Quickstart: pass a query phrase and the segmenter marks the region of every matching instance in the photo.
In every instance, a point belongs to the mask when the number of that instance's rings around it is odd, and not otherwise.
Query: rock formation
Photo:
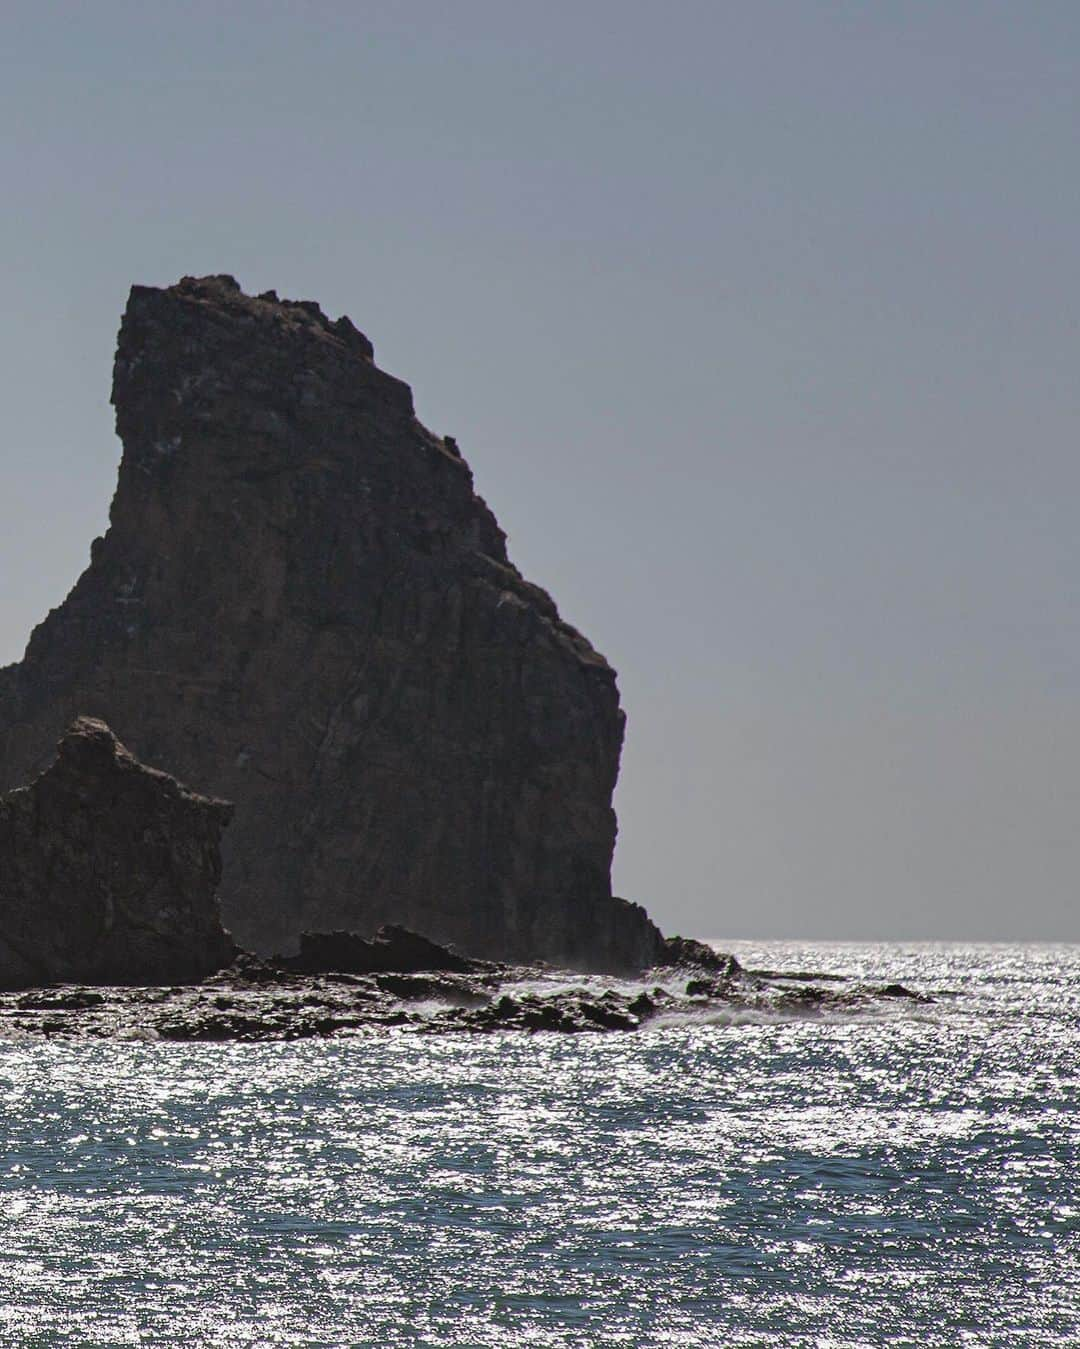
[[[57,760],[31,785],[0,797],[0,988],[22,988],[60,980],[131,985],[199,980],[234,959],[235,947],[222,928],[216,895],[221,873],[220,839],[233,807],[194,794],[166,774],[141,765],[99,720],[79,719],[61,740]]]
[[[553,1032],[576,1033],[647,1030],[651,1026],[751,1023],[875,1017],[905,1018],[934,999],[901,985],[873,986],[840,974],[759,974],[741,969],[730,957],[728,973],[718,978],[711,970],[668,971],[658,984],[651,974],[648,985],[588,975],[572,980],[562,971],[490,965],[470,971],[346,973],[333,969],[304,973],[245,955],[199,984],[161,988],[64,987],[0,994],[0,1040],[45,1037],[53,1039],[156,1039],[186,1041],[268,1041],[307,1038],[347,1038],[389,1027],[416,1034]],[[388,944],[410,963],[417,950],[393,934]],[[441,964],[447,953],[433,946],[426,956]]]
[[[318,933],[301,933],[299,955],[277,958],[282,966],[295,972],[316,974],[330,971],[356,974],[437,972],[474,973],[493,966],[467,958],[416,933],[396,925],[383,925],[371,940],[346,932]]]
[[[641,909],[611,896],[609,871],[617,824],[611,806],[624,728],[612,669],[509,562],[504,539],[453,440],[431,434],[416,420],[408,386],[375,367],[371,344],[345,317],[331,322],[314,303],[245,296],[230,277],[209,277],[162,289],[133,287],[120,332],[112,392],[123,453],[109,529],[68,599],[35,630],[22,663],[0,671],[0,789],[42,769],[59,729],[80,712],[105,718],[141,758],[238,807],[224,846],[223,910],[239,942],[262,953],[295,949],[302,930],[370,932],[397,922],[477,956],[616,969],[648,966],[660,950],[660,935]]]

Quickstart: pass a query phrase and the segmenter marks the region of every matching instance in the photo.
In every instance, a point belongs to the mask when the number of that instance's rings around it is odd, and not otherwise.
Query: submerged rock
[[[232,960],[236,948],[222,927],[216,895],[221,873],[220,839],[233,810],[229,804],[194,794],[171,777],[140,764],[102,722],[81,717],[62,737],[56,761],[31,785],[0,797],[0,987],[11,990],[55,982],[151,984],[198,980]],[[78,1009],[101,1006],[102,995],[66,991],[19,1001],[20,1008]]]
[[[262,954],[295,948],[304,930],[373,932],[384,923],[402,923],[482,957],[612,970],[642,969],[661,957],[661,936],[640,907],[612,897],[609,874],[617,823],[611,806],[624,730],[614,672],[542,590],[522,578],[455,442],[419,424],[408,386],[374,366],[372,345],[346,318],[331,322],[314,303],[246,296],[230,276],[187,279],[167,289],[134,286],[120,330],[112,394],[123,452],[109,529],[69,597],[33,632],[23,663],[0,671],[0,790],[40,771],[62,726],[84,710],[106,719],[141,758],[237,804],[236,822],[225,840],[222,901],[226,922],[243,945]]]

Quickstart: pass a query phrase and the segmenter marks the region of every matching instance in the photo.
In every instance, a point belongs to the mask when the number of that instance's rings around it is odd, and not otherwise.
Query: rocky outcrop
[[[368,1036],[385,1028],[421,1034],[649,1031],[650,1027],[750,1024],[874,1018],[895,1020],[919,1013],[929,997],[898,985],[872,986],[840,975],[806,977],[779,973],[767,980],[733,966],[729,978],[684,978],[690,967],[675,977],[671,970],[651,971],[648,985],[612,981],[593,975],[569,981],[565,971],[497,966],[470,973],[301,973],[242,955],[232,966],[195,985],[154,988],[55,988],[0,995],[0,1041],[31,1038],[208,1041],[261,1041]]]
[[[230,277],[210,277],[163,289],[134,287],[120,331],[112,390],[123,453],[110,527],[69,598],[35,630],[22,663],[0,672],[0,788],[24,781],[45,764],[60,727],[84,710],[107,720],[141,758],[238,805],[226,842],[222,898],[226,921],[242,944],[258,951],[294,950],[303,930],[373,932],[384,923],[401,923],[477,956],[617,970],[649,966],[660,953],[660,935],[640,908],[611,897],[609,874],[617,824],[611,806],[624,728],[612,669],[507,558],[504,538],[453,440],[432,434],[415,419],[409,388],[374,365],[371,343],[345,318],[330,322],[314,303],[245,296]]]
[[[704,970],[723,977],[729,977],[740,972],[741,968],[733,955],[720,951],[701,941],[676,935],[666,939],[656,961],[657,965],[695,970]]]
[[[370,941],[349,932],[317,933],[302,933],[298,956],[278,959],[283,967],[302,973],[344,972],[353,974],[392,973],[410,974],[429,972],[476,973],[484,967],[484,963],[469,959],[418,934],[396,925],[384,925]]]
[[[63,981],[115,984],[155,984],[197,980],[231,962],[237,951],[222,927],[216,895],[221,873],[220,838],[233,809],[227,803],[195,795],[169,776],[141,765],[100,721],[78,719],[60,742],[57,760],[31,786],[0,796],[0,987],[10,989]]]

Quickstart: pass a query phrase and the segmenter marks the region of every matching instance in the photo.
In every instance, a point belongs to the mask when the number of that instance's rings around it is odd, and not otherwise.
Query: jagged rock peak
[[[346,319],[329,320],[313,302],[245,295],[229,276],[132,289],[119,334],[112,393],[123,451],[109,529],[68,599],[34,631],[23,663],[0,672],[0,787],[24,781],[45,764],[60,729],[81,711],[106,719],[145,762],[159,764],[205,792],[237,802],[237,817],[224,842],[222,900],[226,921],[243,945],[263,954],[296,949],[302,931],[351,931],[367,937],[385,923],[400,924],[478,957],[617,969],[649,966],[658,955],[661,937],[641,909],[611,896],[610,866],[616,828],[611,804],[624,730],[614,674],[602,656],[508,560],[505,535],[480,496],[456,441],[430,433],[415,417],[409,387],[375,366],[369,341]]]
[[[139,764],[100,719],[78,718],[60,740],[55,762],[29,786],[0,796],[0,987],[11,988],[61,981],[138,984],[195,981],[230,962],[236,948],[222,927],[216,894],[221,872],[220,837],[233,812],[230,804],[196,795],[167,774]]]
[[[272,312],[277,322],[320,330],[331,340],[335,340],[369,360],[373,360],[374,348],[369,339],[355,327],[346,314],[333,321],[324,314],[318,301],[281,299],[272,288],[253,297],[245,294],[237,280],[228,273],[202,277],[187,276],[168,291],[208,306],[217,306],[223,311],[237,315],[246,313],[256,320]],[[132,301],[146,294],[159,293],[156,287],[133,286],[131,294]]]

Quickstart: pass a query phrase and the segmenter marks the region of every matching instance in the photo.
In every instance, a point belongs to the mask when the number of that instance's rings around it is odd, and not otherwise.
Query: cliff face
[[[239,807],[226,841],[222,897],[226,922],[241,943],[262,952],[293,949],[303,930],[372,932],[383,923],[402,924],[477,955],[615,969],[648,965],[659,951],[659,934],[640,909],[611,897],[609,873],[616,827],[611,805],[624,727],[613,672],[582,636],[562,621],[552,600],[509,564],[502,534],[455,446],[419,425],[408,387],[375,367],[371,344],[344,318],[330,322],[313,303],[245,296],[230,277],[210,277],[163,289],[133,287],[120,332],[112,389],[123,453],[110,527],[68,599],[34,631],[22,664],[0,671],[0,787],[20,782],[42,767],[60,728],[81,712],[106,719],[140,757]]]
[[[29,787],[0,796],[0,988],[16,988],[58,981],[117,983],[175,983],[199,980],[230,961],[236,950],[221,925],[216,893],[221,874],[220,837],[233,809],[228,804],[196,796],[167,775],[139,765],[101,722],[81,718],[63,736],[56,761]]]

